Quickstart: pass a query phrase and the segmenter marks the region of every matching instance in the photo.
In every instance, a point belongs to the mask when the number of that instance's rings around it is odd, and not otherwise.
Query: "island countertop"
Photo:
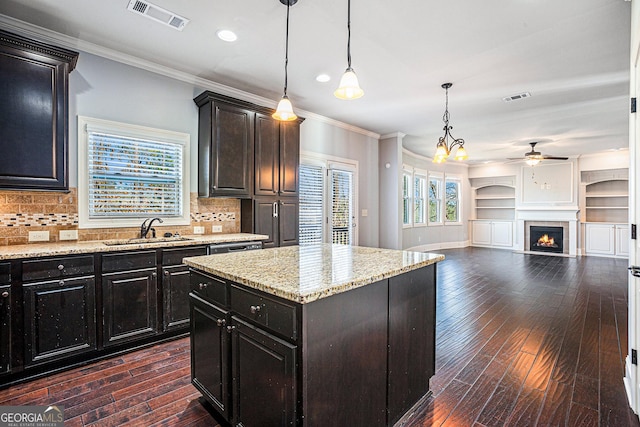
[[[194,268],[294,302],[307,303],[423,267],[443,260],[445,255],[333,244],[312,245],[281,247],[247,252],[231,253],[185,258],[184,263]]]

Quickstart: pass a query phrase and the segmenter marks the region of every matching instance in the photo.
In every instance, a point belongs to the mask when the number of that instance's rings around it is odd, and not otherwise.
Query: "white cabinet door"
[[[497,246],[504,246],[509,247],[513,246],[513,222],[502,222],[494,221],[492,224],[492,236],[491,234],[492,245]]]
[[[492,241],[492,223],[489,221],[472,221],[472,243],[479,245],[491,245]]]
[[[607,224],[587,223],[585,226],[585,232],[586,236],[585,243],[585,251],[587,254],[591,253],[596,254],[615,255],[615,226],[612,224]]]
[[[616,255],[623,256],[629,256],[629,225],[615,225]]]

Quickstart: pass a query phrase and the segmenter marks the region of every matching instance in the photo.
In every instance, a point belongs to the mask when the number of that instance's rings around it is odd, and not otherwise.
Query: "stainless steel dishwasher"
[[[262,249],[262,241],[245,241],[243,242],[233,242],[217,244],[212,244],[208,246],[208,254],[215,254],[233,252],[239,252],[251,250],[255,250]]]

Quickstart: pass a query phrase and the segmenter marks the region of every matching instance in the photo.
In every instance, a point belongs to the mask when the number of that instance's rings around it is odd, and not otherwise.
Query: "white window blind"
[[[323,239],[323,193],[324,189],[323,172],[323,168],[319,166],[314,166],[301,164],[299,170],[300,180],[299,195],[299,244],[322,243]]]
[[[179,217],[183,215],[183,145],[178,143],[160,142],[89,131],[87,151],[88,181],[88,200],[89,218],[143,217],[153,215],[165,217]]]

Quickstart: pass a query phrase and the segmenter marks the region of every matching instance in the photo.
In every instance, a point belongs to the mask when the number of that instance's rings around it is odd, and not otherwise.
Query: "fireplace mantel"
[[[528,244],[525,240],[525,221],[531,221],[542,222],[546,221],[551,222],[564,222],[568,223],[568,256],[575,257],[578,253],[578,244],[579,214],[580,210],[578,206],[537,206],[533,207],[522,207],[516,208],[516,250],[524,252],[528,252]]]

